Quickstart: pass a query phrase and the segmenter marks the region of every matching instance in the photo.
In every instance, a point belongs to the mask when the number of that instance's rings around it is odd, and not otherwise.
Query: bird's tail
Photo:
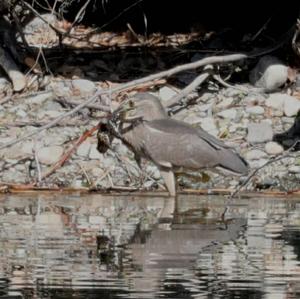
[[[232,173],[238,175],[247,175],[249,171],[249,165],[246,160],[239,155],[239,154],[232,150],[227,148],[223,148],[222,150],[221,148],[219,155],[220,161],[218,165],[219,167]]]

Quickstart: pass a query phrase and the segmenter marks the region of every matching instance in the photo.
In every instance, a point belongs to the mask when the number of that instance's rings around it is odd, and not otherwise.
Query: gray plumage
[[[200,128],[195,128],[184,122],[175,120],[170,118],[159,100],[155,97],[146,93],[140,93],[127,101],[115,112],[119,115],[124,124],[121,134],[123,140],[134,152],[138,160],[140,156],[148,159],[158,166],[164,179],[168,189],[171,195],[175,195],[175,185],[173,172],[180,168],[196,170],[219,167],[227,170],[235,174],[244,175],[248,173],[248,163],[232,149],[219,140]]]

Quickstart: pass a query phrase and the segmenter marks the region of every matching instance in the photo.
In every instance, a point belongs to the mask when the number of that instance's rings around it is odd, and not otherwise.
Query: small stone
[[[83,143],[78,147],[76,154],[77,153],[78,156],[84,157],[88,157],[90,152],[91,146],[91,144],[87,141]]]
[[[213,118],[208,117],[206,118],[202,118],[201,121],[201,128],[211,134],[215,136],[217,136],[219,132],[219,131],[215,123]]]
[[[296,165],[289,167],[288,170],[290,173],[296,173],[294,174],[299,173],[300,173],[300,166],[297,166]]]
[[[254,149],[249,151],[245,154],[246,160],[257,160],[267,157],[267,155],[264,151],[260,150],[258,150]]]
[[[97,146],[96,144],[92,144],[90,148],[89,158],[92,159],[97,159],[102,160],[103,158],[103,154],[102,154],[97,150]]]
[[[50,146],[48,147],[44,147],[38,150],[37,152],[37,156],[40,163],[48,165],[51,165],[57,162],[58,162],[64,151],[63,147],[59,146]]]
[[[234,100],[231,96],[230,98],[226,98],[221,101],[217,106],[217,108],[221,109],[225,109],[232,105],[232,104]]]
[[[37,104],[39,105],[43,103],[48,100],[52,100],[54,97],[54,95],[52,91],[48,92],[47,92],[36,95],[35,96],[31,96],[25,99],[26,104]]]
[[[159,91],[159,97],[160,97],[162,101],[167,101],[172,98],[172,97],[177,95],[177,92],[173,89],[167,86],[162,87]]]
[[[289,117],[294,116],[297,114],[300,109],[300,101],[297,99],[291,96],[286,95],[285,97],[284,104],[284,114]]]
[[[261,58],[255,67],[250,73],[249,77],[250,81],[254,86],[267,89],[269,91],[275,90],[285,84],[288,78],[288,69],[286,65],[285,65],[278,59],[276,57],[267,55]]]
[[[18,110],[16,113],[17,116],[21,118],[25,118],[27,115],[27,114],[24,110],[20,109],[22,110]]]
[[[83,96],[87,96],[91,95],[95,92],[96,88],[95,84],[91,81],[84,79],[77,79],[72,81],[73,88],[79,90],[80,94]]]
[[[284,99],[286,95],[279,93],[272,93],[274,94],[270,94],[265,103],[267,107],[272,107],[270,108],[276,109],[282,111],[283,111],[284,103]]]
[[[273,132],[272,128],[270,124],[266,122],[263,122],[259,123],[249,123],[248,126],[248,132],[247,139],[248,143],[253,144],[257,143],[261,143],[269,141],[271,141],[273,136]]]
[[[149,173],[152,178],[156,180],[159,180],[161,177],[160,173],[157,167],[151,165],[147,167],[147,173]]]
[[[252,107],[248,107],[246,108],[246,112],[253,115],[260,115],[264,114],[264,108],[260,106],[254,106]]]
[[[216,114],[220,117],[225,119],[229,119],[232,120],[236,118],[237,114],[237,113],[236,109],[229,109],[222,111]]]
[[[266,153],[268,153],[270,155],[277,155],[281,154],[284,150],[282,146],[275,142],[271,142],[273,141],[266,143],[265,148]]]

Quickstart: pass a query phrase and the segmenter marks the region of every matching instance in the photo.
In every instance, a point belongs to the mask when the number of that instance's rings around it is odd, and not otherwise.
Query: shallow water
[[[171,198],[150,195],[138,196],[104,196],[96,194],[84,196],[57,194],[55,195],[24,196],[8,195],[0,196],[0,298],[179,298],[300,298],[300,198],[291,200],[266,198],[240,199],[230,203],[224,216],[226,198],[211,196],[180,196],[176,203]]]

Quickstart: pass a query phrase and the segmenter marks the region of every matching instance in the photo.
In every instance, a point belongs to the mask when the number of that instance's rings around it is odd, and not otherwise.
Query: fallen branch
[[[41,132],[52,127],[62,120],[74,114],[80,110],[88,105],[93,103],[99,97],[106,94],[110,95],[114,93],[120,92],[125,90],[147,82],[163,78],[164,77],[169,77],[177,73],[204,66],[208,64],[216,64],[232,62],[241,60],[247,58],[247,55],[243,54],[231,54],[233,55],[219,56],[214,56],[205,58],[198,61],[178,66],[175,67],[169,70],[164,71],[142,78],[135,80],[129,82],[110,89],[104,89],[99,90],[91,97],[87,101],[80,104],[73,109],[63,114],[47,124],[47,125],[41,127],[37,130],[24,135],[0,146],[0,150],[13,145],[20,142]]]
[[[89,104],[85,106],[88,108],[98,110],[105,112],[112,112],[110,107],[105,105],[93,104]],[[54,100],[63,105],[69,104],[67,105],[76,106],[79,104],[77,101],[71,100],[64,98],[57,98]]]
[[[184,98],[194,91],[204,82],[212,75],[212,67],[208,65],[208,67],[205,71],[205,72],[196,77],[190,84],[183,89],[182,89],[180,93],[173,97],[169,100],[167,101],[166,106],[170,108],[176,105]]]

